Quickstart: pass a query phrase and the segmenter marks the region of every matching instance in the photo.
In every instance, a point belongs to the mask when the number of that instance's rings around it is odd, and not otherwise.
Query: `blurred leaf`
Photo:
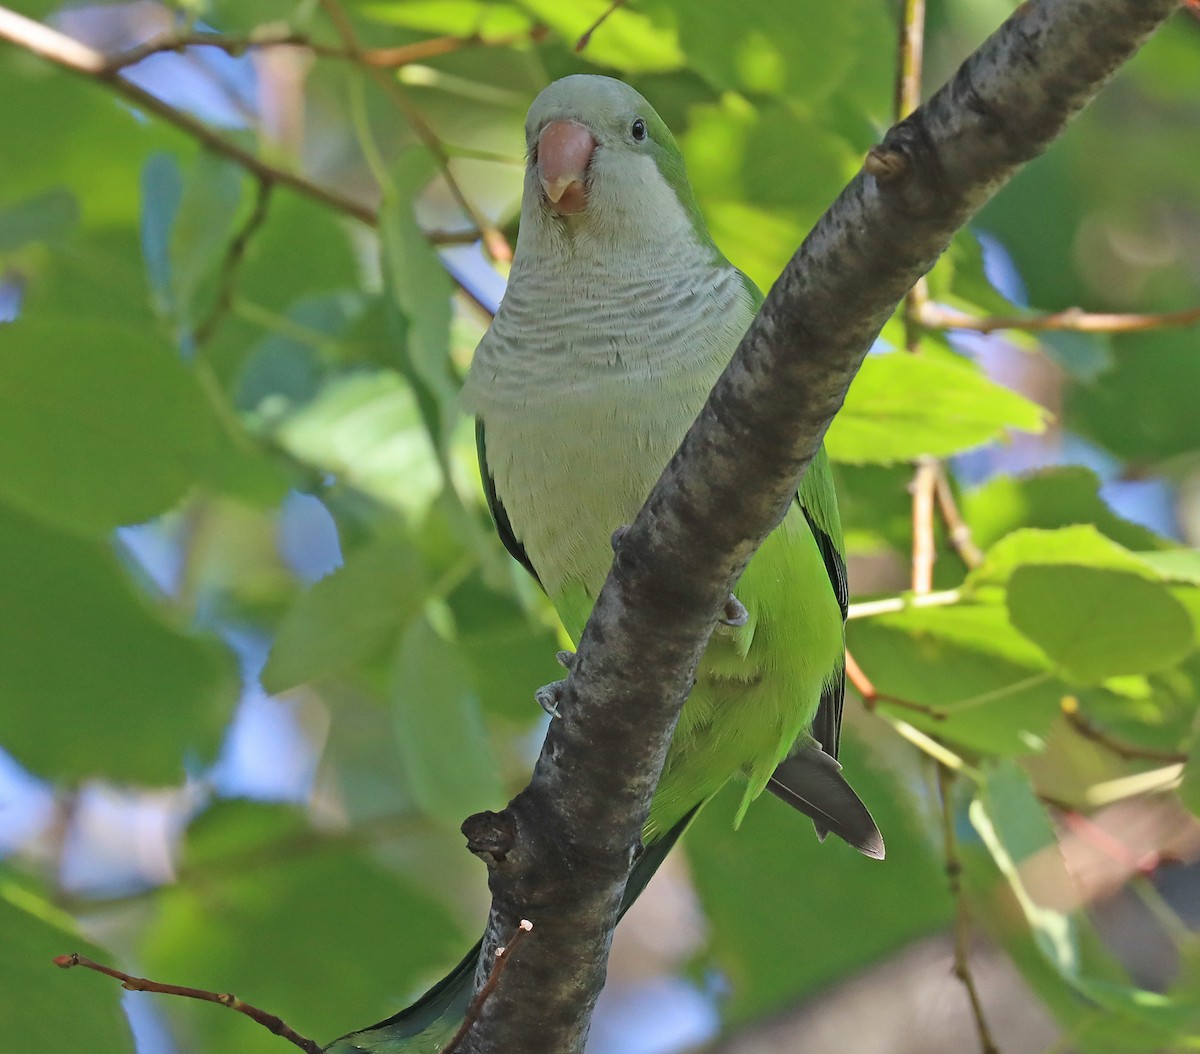
[[[450,598],[457,628],[457,647],[460,658],[485,711],[491,715],[501,716],[527,726],[542,715],[533,700],[533,692],[539,687],[562,676],[562,670],[554,659],[560,645],[553,627],[545,623],[534,624],[529,616],[511,597],[486,588],[478,576],[472,576]]]
[[[261,679],[268,692],[278,693],[328,674],[336,673],[383,650],[420,613],[428,587],[425,572],[410,542],[402,536],[384,535],[365,547],[348,554],[342,566],[318,582],[294,604],[282,620]]]
[[[0,550],[5,556],[5,584],[0,593],[0,666],[4,671],[4,706],[0,708],[0,743],[32,771],[47,777],[74,780],[95,776],[157,784],[177,781],[183,774],[182,757],[189,753],[211,758],[237,693],[231,657],[217,643],[183,635],[160,620],[133,588],[108,545],[63,535],[0,505]]]
[[[766,0],[745,0],[740,5],[682,3],[677,0],[657,0],[648,7],[661,22],[674,18],[681,46],[689,64],[721,91],[781,94],[804,99],[809,106],[833,93],[853,66],[865,15],[874,5],[853,0],[834,5],[815,0],[805,0],[786,6]],[[602,39],[603,31],[596,33],[593,44]]]
[[[594,25],[601,15],[609,14],[602,25],[592,36],[581,56],[586,62],[631,73],[661,72],[680,68],[685,63],[675,31],[664,24],[663,18],[624,6],[613,9],[609,0],[578,0],[570,5],[551,0],[518,0],[539,22],[548,26],[570,47],[574,47],[582,34]]]
[[[1147,562],[1106,537],[1095,527],[1089,524],[1070,526],[1055,530],[1022,529],[1011,532],[995,543],[986,554],[984,563],[969,575],[968,585],[976,587],[1006,584],[1015,571],[1025,565],[1069,565],[1125,572],[1151,581],[1160,578]]]
[[[7,326],[0,347],[0,447],[6,451],[4,472],[0,474],[0,496],[26,511],[69,529],[96,534],[120,525],[142,522],[170,508],[196,483],[217,474],[222,456],[222,437],[217,420],[195,377],[173,352],[151,334],[97,321],[36,321],[30,317]]]
[[[384,198],[379,224],[384,275],[392,303],[405,322],[402,345],[398,347],[400,366],[415,392],[422,416],[438,451],[443,451],[457,413],[458,381],[453,372],[449,355],[452,285],[435,252],[419,228],[413,212],[413,198],[429,180],[435,168],[430,154],[412,149],[401,156],[395,175],[395,198]]]
[[[455,646],[439,635],[426,617],[411,622],[396,652],[392,668],[391,697],[398,745],[413,793],[423,810],[457,828],[468,814],[503,805],[504,797],[477,697],[464,674],[462,657]]]
[[[532,26],[533,20],[515,4],[472,0],[407,0],[403,3],[357,2],[354,9],[366,17],[386,24],[400,26],[429,33],[466,37],[477,35],[484,39],[497,36],[507,36],[528,31]]]
[[[827,445],[832,459],[851,463],[909,461],[923,455],[944,456],[981,445],[1012,428],[1037,432],[1045,427],[1045,411],[1027,399],[988,380],[970,366],[913,355],[891,353],[868,356],[849,391],[844,406],[828,432]]]
[[[179,211],[184,185],[182,172],[174,154],[159,152],[151,155],[143,166],[141,182],[142,204],[140,229],[143,255],[151,288],[154,292],[160,313],[171,314],[176,310],[170,246],[172,228]]]
[[[350,838],[325,836],[301,823],[291,808],[224,802],[205,811],[189,831],[180,884],[159,893],[157,923],[147,934],[140,958],[147,973],[200,987],[230,991],[281,1016],[302,1033],[327,1039],[396,1011],[422,979],[454,959],[458,934],[444,907],[400,875],[388,871]],[[279,1049],[279,1039],[241,1016],[175,999],[165,1009],[184,1025],[200,1049],[270,1054]]]
[[[1052,905],[1073,888],[1050,824],[1025,777],[1012,763],[989,767],[986,781],[970,809],[971,820],[1021,907],[1041,955],[1082,998],[1111,1012],[1106,1022],[1107,1039],[1100,1035],[1098,1046],[1084,1049],[1160,1049],[1170,1038],[1195,1029],[1200,1016],[1200,1004],[1191,992],[1179,998],[1137,988],[1105,949],[1083,913],[1065,914]],[[1125,1032],[1141,1032],[1140,1041],[1128,1042]],[[1112,1045],[1120,1036],[1120,1046]]]
[[[846,774],[873,814],[887,841],[887,861],[870,861],[834,837],[818,843],[809,820],[766,793],[752,807],[738,832],[731,823],[743,788],[731,786],[700,813],[684,838],[694,880],[712,929],[712,951],[734,988],[728,1011],[731,1023],[762,1015],[824,987],[910,941],[945,924],[952,911],[940,865],[903,803],[892,778],[869,765],[857,743],[842,739]],[[837,940],[816,940],[815,935],[828,932],[836,924]],[[925,891],[918,899],[908,893],[916,888]]]
[[[434,456],[433,443],[423,421],[412,389],[392,370],[355,371],[330,378],[311,402],[284,416],[277,426],[279,444],[306,463],[335,475],[338,479],[405,513],[409,521],[421,520],[443,488],[445,482]]]
[[[1162,586],[1130,573],[1088,567],[1044,564],[1017,568],[1008,583],[1007,604],[1013,625],[1041,647],[1068,676],[1083,683],[1097,683],[1109,677],[1157,671],[1182,659],[1194,647],[1195,629],[1186,609]]]
[[[1200,586],[1200,549],[1170,549],[1136,554],[1142,561],[1148,564],[1166,580],[1184,582]]]
[[[73,920],[31,888],[0,868],[0,931],[5,935],[0,951],[0,1048],[13,1052],[86,1050],[90,1054],[134,1054],[134,1042],[122,1008],[121,988],[117,982],[80,968],[73,969],[68,976],[51,974],[51,960],[58,955],[78,952],[98,962],[112,963],[112,955],[83,938]]]
[[[1154,533],[1116,515],[1099,494],[1100,480],[1088,469],[1078,466],[1058,466],[1019,476],[998,475],[962,496],[962,510],[976,543],[985,549],[1018,528],[1052,529],[1074,525],[1091,525],[1104,535],[1128,549],[1150,549],[1162,544]]]
[[[8,253],[31,242],[53,242],[61,240],[74,230],[79,220],[79,207],[74,195],[67,189],[58,186],[0,209],[0,253]]]

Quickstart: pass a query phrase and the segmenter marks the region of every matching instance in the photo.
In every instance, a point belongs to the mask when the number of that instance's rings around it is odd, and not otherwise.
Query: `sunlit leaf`
[[[908,461],[923,455],[943,456],[971,449],[1014,429],[1038,432],[1045,426],[1046,412],[1029,400],[990,381],[969,366],[922,356],[893,353],[869,356],[852,385],[843,408],[828,431],[827,446],[832,459],[854,463]]]
[[[1154,672],[1182,659],[1194,647],[1194,627],[1186,610],[1163,586],[1133,574],[1089,567],[1045,564],[1017,568],[1008,583],[1007,602],[1012,623],[1046,652],[1070,677],[1089,684],[1120,675]]]

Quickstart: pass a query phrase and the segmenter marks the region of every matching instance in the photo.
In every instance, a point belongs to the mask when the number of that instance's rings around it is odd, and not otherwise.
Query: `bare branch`
[[[965,330],[982,333],[990,333],[1003,330],[1046,331],[1065,331],[1113,334],[1192,326],[1200,323],[1200,308],[1166,313],[1090,313],[1075,307],[1051,314],[1005,317],[977,317],[927,302],[921,309],[918,317],[921,325],[931,329]]]
[[[260,179],[257,185],[254,207],[245,222],[229,243],[221,267],[218,290],[209,315],[195,328],[194,338],[197,345],[204,345],[212,335],[232,304],[236,289],[237,272],[250,242],[267,218],[272,182]]]
[[[53,963],[63,969],[81,966],[119,980],[124,988],[131,991],[157,993],[217,1003],[247,1016],[273,1033],[289,1041],[308,1054],[321,1054],[322,1047],[313,1040],[299,1034],[278,1017],[243,1001],[231,993],[223,993],[163,983],[133,976],[91,960],[77,953],[55,957]]]
[[[576,43],[574,50],[578,53],[583,51],[587,46],[592,36],[600,27],[616,10],[624,5],[625,0],[612,0],[609,6],[581,36]]]
[[[477,993],[468,1007],[463,1021],[458,1030],[440,1054],[454,1054],[458,1049],[475,1024],[484,1005],[496,989],[509,960],[521,942],[534,927],[532,922],[523,919],[518,924],[517,928],[507,944],[495,950],[493,964],[487,980]]]
[[[109,68],[109,60],[104,54],[44,24],[32,20],[0,6],[0,38],[17,45],[68,71],[99,81],[139,108],[166,121],[196,140],[206,148],[235,162],[260,180],[286,187],[368,225],[374,225],[377,220],[374,210],[358,201],[312,182],[293,172],[272,165],[216,132],[197,119],[140,88]]]
[[[184,51],[189,48],[212,47],[236,58],[250,51],[279,47],[302,47],[318,57],[346,60],[365,66],[383,69],[395,69],[471,47],[502,47],[543,40],[549,31],[543,26],[535,26],[530,32],[493,37],[474,34],[463,36],[441,36],[401,46],[362,49],[358,52],[345,46],[331,45],[315,40],[307,34],[285,30],[264,32],[243,36],[214,33],[185,33],[162,36],[106,58],[107,71],[115,73],[156,54]]]
[[[1062,699],[1060,709],[1067,723],[1073,731],[1125,760],[1142,760],[1170,764],[1182,764],[1188,760],[1188,754],[1184,752],[1169,751],[1135,745],[1122,740],[1099,728],[1081,712],[1078,699],[1073,696],[1067,696]]]
[[[954,941],[954,972],[966,991],[982,1054],[1000,1054],[991,1033],[984,1012],[981,998],[970,967],[970,941],[971,915],[961,880],[962,867],[958,857],[954,821],[953,800],[954,773],[944,765],[936,764],[941,809],[944,862],[948,885],[955,904]]]

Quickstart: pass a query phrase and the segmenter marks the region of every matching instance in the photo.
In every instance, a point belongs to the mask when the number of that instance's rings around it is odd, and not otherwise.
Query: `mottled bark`
[[[1021,165],[1041,152],[1177,5],[1176,0],[1031,0],[1018,10],[928,103],[892,130],[793,257],[665,474],[619,545],[613,569],[596,606],[530,784],[512,801],[492,835],[485,828],[498,818],[477,817],[471,837],[486,846],[493,900],[484,963],[524,917],[536,923],[460,1049],[475,1054],[581,1051],[595,999],[603,983],[610,939],[627,873],[674,726],[704,647],[738,573],[782,515],[870,345],[902,296],[931,266],[956,232]]]

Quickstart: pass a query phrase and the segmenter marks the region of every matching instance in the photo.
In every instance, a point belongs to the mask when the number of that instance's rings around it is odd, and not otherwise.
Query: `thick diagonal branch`
[[[782,515],[871,343],[902,296],[930,268],[957,229],[1025,162],[1039,154],[1177,5],[1176,0],[1028,0],[931,100],[891,131],[791,260],[678,452],[619,546],[614,566],[585,631],[557,719],[552,722],[532,780],[505,813],[514,833],[509,850],[490,867],[493,902],[486,944],[500,944],[524,916],[537,924],[536,934],[516,955],[462,1047],[468,1053],[543,1049],[568,1054],[581,1051],[592,1005],[601,986],[620,894],[674,726],[703,648],[737,575]]]

